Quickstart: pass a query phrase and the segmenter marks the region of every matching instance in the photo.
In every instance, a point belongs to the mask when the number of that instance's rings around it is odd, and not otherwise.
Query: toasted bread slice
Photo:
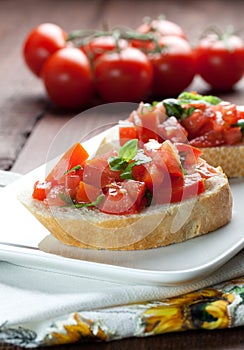
[[[20,200],[25,206],[57,239],[66,244],[78,247],[94,249],[133,250],[142,250],[160,247],[187,240],[213,231],[228,223],[231,219],[232,215],[232,197],[227,177],[219,167],[218,172],[210,178],[206,179],[205,188],[205,192],[193,198],[176,203],[148,207],[138,214],[126,215],[113,215],[103,213],[96,209],[65,207],[49,207],[42,202],[32,198],[30,191],[26,191],[19,196]]]
[[[244,144],[237,144],[239,145],[223,146],[202,148],[202,158],[206,160],[210,164],[215,167],[220,166],[222,167],[224,173],[229,177],[244,177]]]

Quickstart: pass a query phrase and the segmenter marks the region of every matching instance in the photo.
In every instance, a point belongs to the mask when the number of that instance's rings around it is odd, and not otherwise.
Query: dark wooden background
[[[183,27],[192,44],[196,42],[202,32],[207,27],[214,24],[224,29],[230,24],[234,25],[238,30],[243,28],[244,1],[240,0],[231,1],[219,0],[172,0],[166,1],[160,0],[86,0],[0,0],[0,170],[10,170],[24,174],[45,162],[48,150],[57,133],[69,120],[82,111],[64,111],[55,107],[48,101],[41,81],[30,73],[23,62],[22,53],[23,40],[33,27],[43,22],[52,22],[58,24],[68,32],[74,29],[101,29],[105,25],[111,28],[118,25],[124,25],[136,28],[145,16],[156,17],[163,14],[170,20],[174,21]],[[79,345],[85,349],[125,349],[129,348],[146,349],[223,349],[244,349],[244,327],[234,329],[209,331],[196,331],[181,333],[174,333],[143,339],[127,339],[109,343],[95,344],[91,343]],[[101,113],[98,117],[95,113],[84,119],[83,133],[85,134],[99,124],[116,121],[118,117]],[[244,104],[244,80],[237,85],[235,90],[221,97],[231,100],[235,103]],[[207,92],[207,86],[197,77],[191,87],[201,93]],[[59,349],[77,349],[77,345],[58,346]],[[19,349],[13,346],[0,345],[0,349]]]

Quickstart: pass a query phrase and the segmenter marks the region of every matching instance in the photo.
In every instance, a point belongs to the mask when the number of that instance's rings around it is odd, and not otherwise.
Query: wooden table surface
[[[0,155],[0,169],[13,171],[24,174],[44,163],[53,140],[63,127],[75,116],[82,111],[63,111],[53,106],[46,97],[42,82],[32,75],[24,64],[21,51],[24,38],[33,27],[43,22],[51,22],[59,24],[68,32],[76,28],[91,29],[100,29],[106,24],[111,28],[116,25],[125,25],[136,29],[144,16],[156,17],[162,14],[183,27],[189,39],[194,43],[207,26],[214,24],[223,29],[231,23],[237,28],[243,27],[244,1],[207,0],[203,1],[193,0],[180,1],[174,0],[167,1],[147,0],[93,0],[89,1],[67,0],[54,1],[50,0],[0,0]],[[235,329],[208,331],[194,331],[182,333],[174,333],[142,339],[128,339],[106,343],[97,344],[89,343],[80,345],[85,349],[124,349],[133,347],[140,349],[244,349],[244,326]],[[102,110],[95,109],[85,116],[80,134],[81,138],[98,126],[114,122],[119,119],[118,115]],[[223,96],[218,95],[239,104],[244,104],[244,79],[237,85],[235,90]],[[207,86],[197,77],[190,88],[203,93],[207,91]],[[57,349],[76,349],[75,345],[58,346]],[[19,349],[13,346],[0,345],[0,349]]]

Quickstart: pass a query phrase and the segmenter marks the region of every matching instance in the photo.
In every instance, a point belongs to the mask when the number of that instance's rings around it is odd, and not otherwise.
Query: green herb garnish
[[[101,202],[104,198],[105,197],[104,194],[99,195],[95,201],[87,203],[74,203],[71,198],[67,194],[63,193],[59,193],[59,196],[60,198],[66,205],[63,206],[72,206],[76,208],[90,207],[95,206],[96,206],[101,203]]]
[[[169,99],[165,99],[163,102],[164,108],[165,106],[167,116],[170,117],[174,116],[176,118],[182,120],[188,117],[192,114],[195,109],[195,107],[193,106],[188,108],[184,107],[182,107],[180,101],[179,101],[176,99],[171,98]]]
[[[109,166],[111,170],[116,171],[122,171],[120,175],[121,180],[122,179],[133,179],[132,172],[132,168],[136,165],[144,164],[152,160],[151,159],[151,158],[145,155],[143,151],[144,150],[138,150],[138,141],[137,139],[133,139],[128,141],[121,147],[121,148],[119,152],[118,157],[110,157],[109,162]]]
[[[100,194],[102,195],[99,195],[95,201],[88,203],[76,203],[74,204],[75,208],[79,208],[88,207],[97,206],[101,203],[105,196],[103,195],[105,194]]]
[[[205,95],[197,94],[189,92],[182,92],[178,97],[179,103],[182,104],[187,104],[192,102],[199,101],[207,103],[211,105],[215,105],[219,104],[222,100],[219,98],[215,96],[209,95]]]
[[[67,174],[81,169],[83,167],[81,165],[77,165],[75,166],[69,170],[68,170],[63,174],[66,175]]]

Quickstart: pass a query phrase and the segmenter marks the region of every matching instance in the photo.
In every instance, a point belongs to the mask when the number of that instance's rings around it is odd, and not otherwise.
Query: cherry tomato
[[[136,48],[127,47],[119,52],[105,53],[96,60],[94,64],[94,73],[96,90],[105,102],[122,102],[120,101],[136,102],[142,100],[147,94],[150,88],[153,76],[152,67],[146,55]]]
[[[66,47],[54,53],[46,62],[42,71],[42,76],[47,93],[52,101],[60,107],[75,108],[87,105],[91,101],[93,94],[93,87],[92,74],[89,61],[85,54],[77,48],[71,47]]]
[[[180,37],[174,36],[166,36],[159,39],[159,44],[162,48],[160,53],[153,53],[148,56],[153,66],[154,76],[152,89],[155,96],[159,98],[166,97],[173,97],[179,94],[190,85],[196,73],[194,56],[190,45],[188,41]]]
[[[223,39],[216,34],[210,34],[199,41],[195,49],[197,67],[197,71],[202,78],[215,89],[222,91],[231,89],[242,77],[244,72],[244,45],[243,41],[240,37],[233,35],[227,36]]]
[[[24,43],[23,48],[23,54],[26,64],[35,75],[40,76],[42,68],[45,62],[53,53],[62,48],[66,47],[66,39],[67,35],[62,29],[62,28],[54,24],[50,23],[43,23],[33,29],[27,37]]]
[[[102,54],[107,52],[108,51],[113,51],[116,49],[122,49],[128,46],[128,45],[127,41],[123,39],[119,39],[117,43],[116,40],[113,36],[107,35],[109,36],[102,36],[91,39],[86,45],[81,46],[81,49],[89,58],[94,60],[101,56]]]
[[[186,35],[182,28],[177,24],[171,21],[164,19],[162,19],[158,18],[160,19],[155,19],[147,23],[141,25],[136,29],[141,33],[145,33],[143,34],[150,33],[155,33],[160,35],[161,36],[178,36],[186,39]]]

